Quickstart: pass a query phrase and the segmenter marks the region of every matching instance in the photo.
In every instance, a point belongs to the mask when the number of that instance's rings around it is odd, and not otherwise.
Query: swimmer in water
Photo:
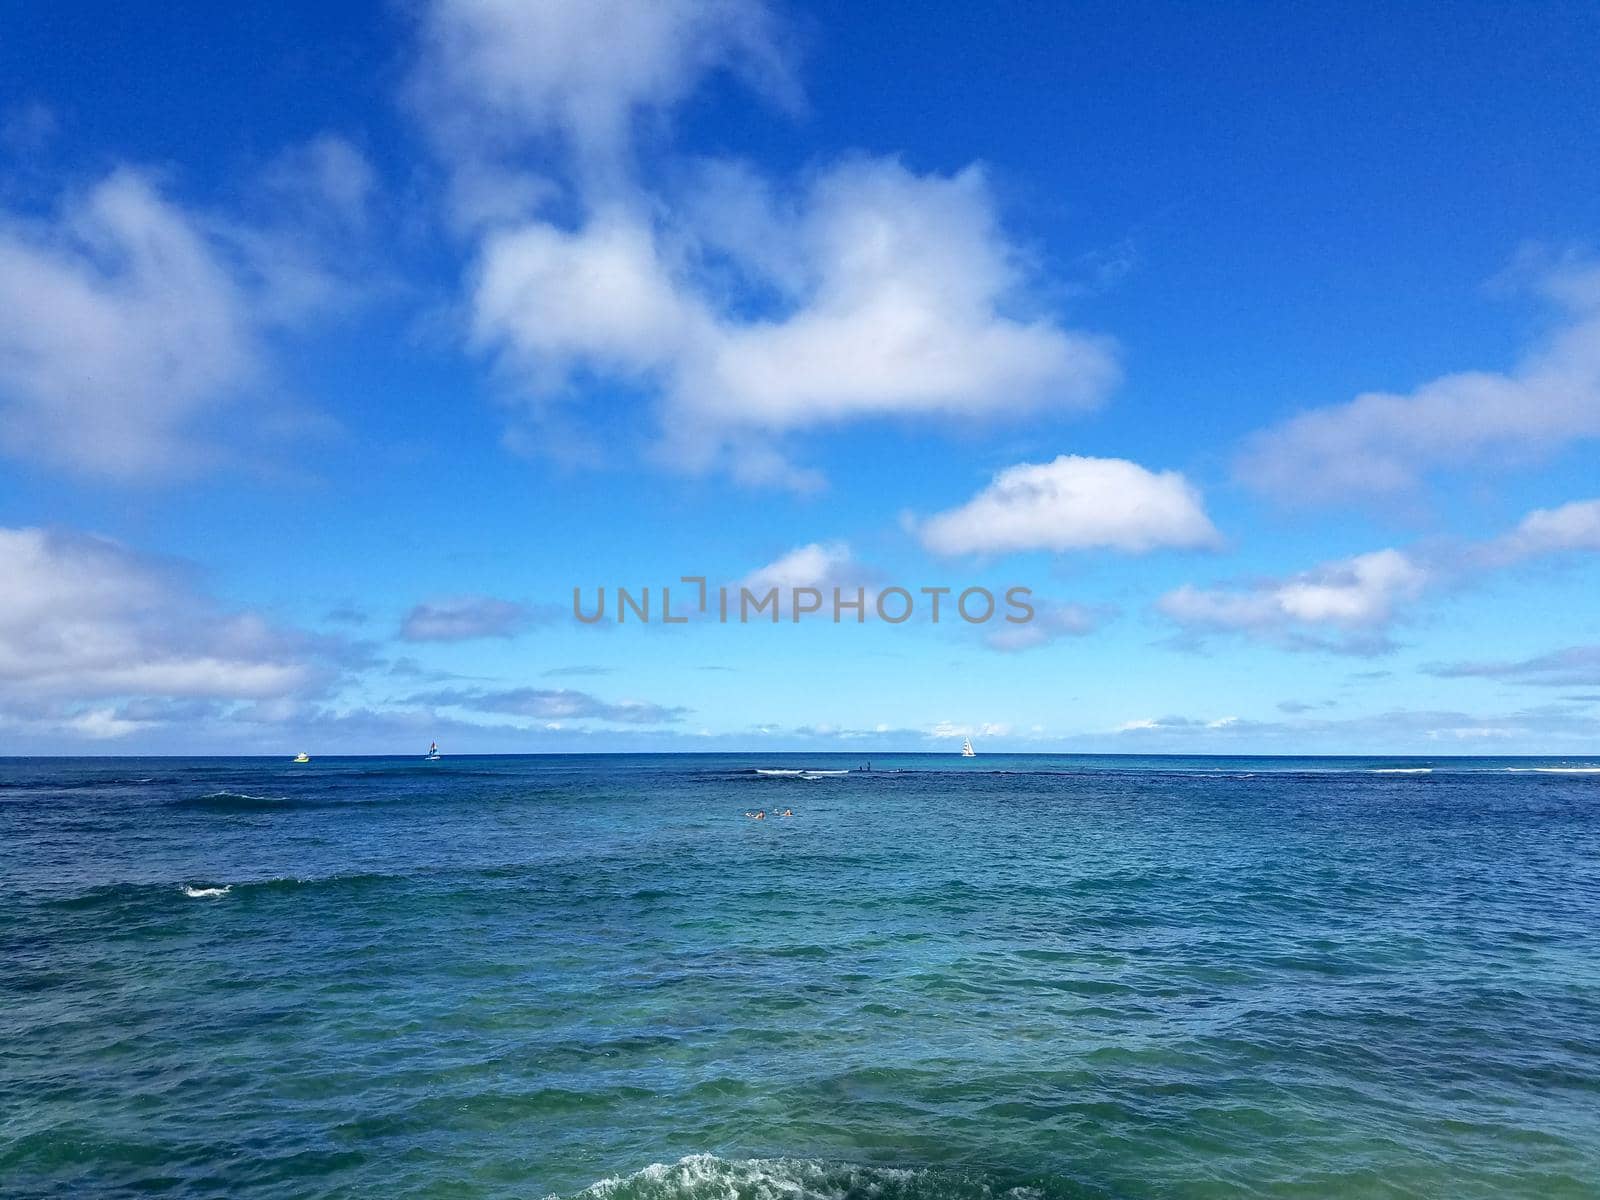
[[[781,814],[782,817],[788,818],[793,816],[792,809],[785,809]]]

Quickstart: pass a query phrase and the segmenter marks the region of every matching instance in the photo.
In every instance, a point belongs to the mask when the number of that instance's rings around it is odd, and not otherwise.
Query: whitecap
[[[232,885],[227,885],[219,887],[196,887],[185,885],[182,890],[186,896],[193,898],[219,898],[229,893]]]

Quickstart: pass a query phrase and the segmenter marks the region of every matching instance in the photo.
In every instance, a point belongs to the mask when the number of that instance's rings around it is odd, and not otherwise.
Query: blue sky
[[[995,6],[440,2],[226,9],[4,5],[0,87],[0,732],[15,753],[410,751],[436,737],[449,750],[938,749],[969,735],[989,750],[1590,754],[1600,739],[1600,284],[1597,132],[1600,17],[1591,6]],[[950,622],[582,627],[571,618],[572,588],[659,587],[684,575],[818,587],[1028,586],[1041,616],[1024,630]]]

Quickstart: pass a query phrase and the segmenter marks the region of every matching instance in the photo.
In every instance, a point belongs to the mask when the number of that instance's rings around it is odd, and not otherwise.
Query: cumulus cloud
[[[1157,610],[1186,630],[1197,632],[1235,632],[1265,637],[1292,645],[1366,653],[1387,647],[1385,643],[1366,636],[1390,623],[1400,607],[1420,597],[1430,581],[1429,572],[1401,550],[1387,549],[1328,563],[1286,579],[1261,581],[1245,588],[1203,589],[1186,584],[1159,599]],[[1331,628],[1346,636],[1335,641],[1305,636],[1306,629]]]
[[[0,706],[14,716],[50,717],[69,724],[81,717],[101,734],[125,733],[154,719],[151,701],[260,701],[305,694],[326,686],[353,653],[347,645],[276,627],[255,613],[225,611],[190,586],[176,567],[137,554],[114,542],[80,534],[31,528],[0,529]],[[144,703],[137,711],[92,706],[94,702],[123,699]]]
[[[416,605],[402,619],[399,635],[402,640],[413,642],[452,642],[485,638],[510,638],[524,631],[538,616],[535,610],[523,604],[491,597],[474,595],[442,598]]]
[[[1600,501],[1584,500],[1530,512],[1509,533],[1479,542],[1411,551],[1389,548],[1328,563],[1287,578],[1259,580],[1237,587],[1201,588],[1187,584],[1162,596],[1155,607],[1192,637],[1209,632],[1243,633],[1297,649],[1316,649],[1359,654],[1383,653],[1394,648],[1383,632],[1405,609],[1426,593],[1464,585],[1475,578],[1539,558],[1581,551],[1600,551]],[[1336,636],[1323,636],[1318,630],[1333,630]]]
[[[1407,393],[1372,392],[1343,404],[1310,410],[1250,438],[1236,467],[1242,481],[1262,491],[1296,502],[1327,502],[1392,495],[1413,488],[1429,469],[1533,459],[1575,440],[1600,436],[1600,268],[1570,259],[1545,271],[1538,282],[1542,292],[1565,310],[1567,321],[1509,372],[1474,371],[1441,376]]]
[[[575,377],[596,374],[632,383],[658,405],[663,459],[689,471],[723,469],[748,482],[814,487],[815,474],[789,464],[778,443],[784,435],[862,419],[922,415],[1002,418],[1049,408],[1071,411],[1097,404],[1119,377],[1114,352],[1104,338],[1075,332],[1017,303],[1026,282],[1017,251],[1000,230],[984,174],[974,167],[951,176],[915,175],[894,161],[864,160],[833,168],[815,178],[794,210],[764,215],[770,238],[725,247],[743,284],[721,288],[688,230],[663,230],[626,206],[608,205],[577,229],[535,220],[488,236],[477,264],[472,301],[474,343],[499,358],[533,396],[548,403]],[[764,249],[774,241],[794,247],[792,258],[773,258]]]
[[[632,725],[676,724],[693,711],[683,706],[668,706],[637,700],[604,701],[586,692],[568,689],[517,688],[497,691],[442,691],[414,697],[411,702],[466,709],[472,711],[536,719],[548,722],[585,719]]]
[[[457,194],[458,221],[480,239],[469,281],[470,343],[498,364],[540,439],[513,430],[512,444],[585,448],[571,427],[599,414],[572,412],[574,382],[622,384],[655,412],[654,458],[686,472],[724,472],[745,483],[812,491],[823,482],[784,443],[809,430],[867,419],[928,416],[992,418],[1093,406],[1119,378],[1115,351],[1106,339],[1072,330],[1034,300],[1026,254],[1001,227],[987,178],[977,165],[949,174],[912,172],[891,158],[859,158],[821,167],[799,181],[768,179],[744,163],[676,161],[653,194],[632,169],[634,145],[713,74],[729,72],[782,103],[796,104],[798,94],[772,11],[753,0],[673,0],[646,8],[609,1],[525,5],[503,0],[439,0],[427,8],[415,85],[420,112],[437,133]],[[517,157],[531,145],[563,151],[540,156],[551,176],[532,178]]]
[[[1209,548],[1220,544],[1220,536],[1205,513],[1199,491],[1176,471],[1154,472],[1127,460],[1064,455],[1048,463],[1015,465],[997,473],[990,485],[965,504],[922,521],[916,530],[924,545],[939,555],[992,554],[1033,550],[1068,551],[1105,548],[1136,554],[1162,548]]]

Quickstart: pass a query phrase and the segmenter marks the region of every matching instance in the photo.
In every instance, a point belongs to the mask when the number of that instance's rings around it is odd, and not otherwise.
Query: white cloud
[[[858,572],[848,545],[841,542],[812,543],[793,549],[772,562],[753,571],[741,581],[742,586],[755,590],[771,588],[789,589],[798,587],[825,588],[844,584],[847,578]]]
[[[777,607],[781,617],[792,618],[796,600],[795,589],[813,589],[823,597],[815,619],[830,620],[833,614],[834,588],[844,601],[853,603],[858,588],[863,595],[863,619],[872,620],[877,591],[867,583],[871,572],[854,558],[848,544],[841,542],[809,543],[793,549],[771,562],[751,572],[730,589],[730,596],[738,597],[742,587],[758,597],[775,587],[778,595]],[[856,622],[855,609],[841,609],[841,620]]]
[[[811,487],[816,477],[788,463],[777,443],[784,435],[866,419],[887,417],[1010,418],[1042,409],[1075,410],[1095,405],[1119,378],[1114,353],[1106,339],[1067,330],[1051,317],[1015,311],[1025,280],[1018,252],[999,229],[984,176],[974,167],[952,176],[915,175],[894,161],[863,159],[818,176],[791,211],[764,210],[765,238],[724,237],[720,247],[700,243],[697,231],[644,220],[635,207],[609,203],[574,230],[535,220],[487,237],[476,268],[472,302],[474,344],[497,355],[530,394],[546,404],[576,376],[605,375],[633,383],[659,406],[662,458],[691,472],[724,468],[745,481]],[[717,272],[730,264],[738,282],[731,287]]]
[[[939,722],[931,728],[925,731],[925,736],[936,740],[945,741],[961,738],[1008,737],[1011,733],[1011,725],[1004,723],[995,723],[963,724],[946,720]]]
[[[1108,615],[1107,611],[1080,604],[1036,601],[1034,619],[1024,624],[1010,625],[987,634],[984,639],[986,646],[1002,652],[1018,652],[1044,646],[1064,637],[1082,637],[1094,632]]]
[[[1297,502],[1331,502],[1395,494],[1413,488],[1429,469],[1533,459],[1578,439],[1600,437],[1600,268],[1570,261],[1544,273],[1539,287],[1568,310],[1568,322],[1510,372],[1466,372],[1437,377],[1408,393],[1372,392],[1345,403],[1308,411],[1250,438],[1238,463],[1239,478],[1254,488]]]
[[[728,69],[762,93],[782,103],[795,103],[797,93],[770,9],[755,0],[662,0],[642,5],[623,0],[437,0],[426,8],[421,32],[422,60],[414,85],[416,105],[449,155],[461,158],[538,139],[558,139],[576,157],[578,173],[613,184],[641,118],[665,113],[688,97],[708,73]]]
[[[1001,228],[982,168],[918,175],[891,159],[856,159],[826,167],[798,183],[766,179],[743,163],[675,163],[651,175],[668,182],[654,195],[635,176],[632,150],[650,121],[663,127],[669,112],[718,71],[730,71],[766,95],[792,105],[798,95],[772,11],[757,0],[672,0],[643,7],[614,0],[577,0],[532,5],[506,0],[439,0],[427,9],[414,95],[449,167],[458,223],[481,237],[470,279],[471,342],[495,360],[527,404],[537,437],[513,429],[512,444],[567,453],[593,449],[569,428],[572,384],[623,383],[655,410],[654,458],[689,472],[725,471],[741,482],[813,490],[822,483],[817,471],[795,464],[782,442],[803,432],[877,417],[986,418],[1092,407],[1115,385],[1119,370],[1109,340],[1069,329],[1030,302],[1025,256]],[[540,159],[550,177],[533,177],[516,159],[529,144],[566,150]]]
[[[227,613],[187,587],[175,570],[103,539],[31,528],[0,529],[0,650],[0,705],[13,712],[66,703],[133,697],[156,698],[266,699],[299,693],[325,682],[327,667],[321,648],[302,635],[274,627],[253,613]],[[102,731],[118,727],[96,709],[76,717]]]
[[[589,719],[632,725],[655,725],[680,722],[693,710],[680,706],[668,706],[632,699],[608,702],[585,692],[568,689],[519,688],[500,691],[443,691],[411,698],[409,702],[465,709],[470,711],[537,719]],[[560,728],[560,724],[549,724],[547,728]]]
[[[530,388],[542,392],[556,391],[580,365],[635,378],[670,369],[685,349],[714,337],[713,321],[692,296],[682,292],[659,257],[651,232],[618,208],[597,215],[583,230],[569,233],[544,223],[531,223],[490,235],[484,244],[473,294],[473,335],[479,347],[501,350],[526,375]]]
[[[193,468],[192,426],[212,409],[234,399],[260,375],[260,349],[245,292],[192,216],[162,198],[146,177],[120,170],[68,205],[57,222],[42,225],[0,216],[0,437],[7,452],[42,459],[83,474],[122,479],[184,471]]]
[[[1103,548],[1138,554],[1161,548],[1199,548],[1216,546],[1221,538],[1204,511],[1200,494],[1178,471],[1153,472],[1131,461],[1063,455],[1048,463],[1015,465],[999,472],[989,486],[964,505],[921,521],[917,531],[925,546],[941,555],[994,554],[1033,550],[1068,551]]]
[[[1437,752],[1438,743],[1493,741],[1506,743],[1504,752],[1551,754],[1557,746],[1585,754],[1600,731],[1600,721],[1570,706],[1549,705],[1516,712],[1480,715],[1446,710],[1396,710],[1345,718],[1323,717],[1268,721],[1231,717],[1213,719],[1177,715],[1129,720],[1110,731],[1109,738],[1134,741],[1147,750],[1183,753],[1216,753],[1303,754],[1311,752],[1343,754],[1427,754]],[[1107,744],[1097,738],[1078,738],[1094,746]]]
[[[1552,509],[1540,509],[1530,512],[1513,531],[1488,543],[1477,553],[1484,565],[1502,566],[1541,556],[1578,551],[1600,551],[1600,499],[1570,502]]]
[[[1287,578],[1257,581],[1239,588],[1200,588],[1186,584],[1160,598],[1156,609],[1190,633],[1239,632],[1299,648],[1370,654],[1394,648],[1381,634],[1405,607],[1430,592],[1464,584],[1482,575],[1546,556],[1579,551],[1600,551],[1600,500],[1585,500],[1530,512],[1509,533],[1480,542],[1410,551],[1389,548],[1328,563]],[[1308,631],[1331,627],[1344,635],[1331,640]]]
[[[1202,589],[1186,584],[1159,599],[1157,609],[1183,628],[1193,631],[1230,631],[1282,639],[1298,630],[1330,627],[1345,633],[1365,633],[1386,627],[1401,606],[1417,599],[1431,582],[1428,570],[1400,550],[1386,549],[1329,563],[1287,579],[1265,581],[1243,589]],[[1325,649],[1377,649],[1377,643],[1359,638],[1341,643],[1310,643]]]
[[[85,476],[124,481],[188,475],[214,464],[221,455],[223,418],[238,428],[282,406],[272,395],[268,336],[338,302],[354,286],[331,267],[329,213],[340,213],[341,228],[353,219],[371,187],[370,169],[352,146],[327,136],[288,152],[245,189],[262,214],[253,222],[192,210],[165,195],[148,174],[120,167],[83,193],[69,196],[51,218],[29,218],[0,211],[0,451]]]

